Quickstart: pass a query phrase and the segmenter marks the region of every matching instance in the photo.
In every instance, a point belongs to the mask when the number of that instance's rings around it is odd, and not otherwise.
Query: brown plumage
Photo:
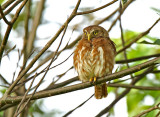
[[[112,70],[114,66],[114,59],[116,54],[116,50],[115,45],[110,39],[108,33],[105,29],[101,27],[96,25],[91,25],[93,26],[89,26],[83,29],[83,36],[81,40],[79,41],[77,46],[74,52],[74,58],[73,56],[74,62],[74,66],[76,70],[78,73],[79,78],[82,82],[91,81],[91,82],[96,80],[97,77],[102,77],[112,73]],[[107,87],[106,83],[102,83],[102,84],[95,85],[95,95],[96,99],[100,99],[107,96]]]

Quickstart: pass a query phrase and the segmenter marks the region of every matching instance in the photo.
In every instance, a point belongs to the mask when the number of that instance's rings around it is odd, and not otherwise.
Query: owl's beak
[[[91,38],[91,34],[87,34],[88,38],[88,40],[89,42]]]

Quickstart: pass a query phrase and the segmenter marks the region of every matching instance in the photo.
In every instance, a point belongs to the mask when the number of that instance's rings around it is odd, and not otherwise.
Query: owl
[[[116,50],[114,42],[110,40],[108,32],[102,27],[97,25],[92,25],[83,29],[83,34],[82,38],[78,43],[74,52],[73,61],[73,62],[75,69],[78,73],[79,78],[82,82],[86,82],[89,81],[93,83],[94,82],[96,82],[97,78],[105,76],[112,73],[112,70],[114,66],[115,60]],[[103,84],[97,84],[93,87],[95,87],[95,97],[96,99],[100,99],[104,97],[107,97],[108,93],[107,92],[107,84],[105,83],[101,83]]]

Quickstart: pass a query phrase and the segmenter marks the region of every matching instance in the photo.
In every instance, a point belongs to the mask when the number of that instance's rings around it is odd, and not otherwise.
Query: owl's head
[[[103,27],[96,25],[92,25],[90,26],[89,26],[83,29],[83,39],[88,39],[89,41],[94,39],[95,38],[103,37],[104,38],[108,38],[109,37],[108,33]]]

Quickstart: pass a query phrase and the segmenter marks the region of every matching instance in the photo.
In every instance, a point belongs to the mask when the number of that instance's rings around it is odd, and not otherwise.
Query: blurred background
[[[31,78],[33,78],[38,73],[30,90],[29,95],[33,92],[35,88],[46,72],[45,70],[50,63],[52,58],[55,57],[48,71],[40,85],[36,91],[45,91],[47,88],[54,91],[54,85],[58,84],[77,77],[77,73],[73,67],[73,52],[77,43],[81,37],[83,29],[87,26],[95,24],[103,27],[109,31],[110,38],[115,42],[117,50],[116,64],[112,73],[121,71],[145,62],[154,57],[160,56],[160,23],[157,22],[155,26],[148,30],[160,17],[160,0],[124,0],[122,1],[118,0],[106,7],[97,11],[85,14],[83,12],[98,8],[113,1],[111,0],[94,0],[90,1],[86,0],[82,0],[78,9],[78,13],[83,13],[75,16],[68,25],[65,33],[64,31],[57,35],[59,29],[70,16],[78,0],[28,0],[18,17],[12,28],[1,60],[0,71],[0,97],[2,97],[7,88],[14,82],[19,75],[29,64],[33,59],[45,46],[45,45],[56,36],[55,41],[49,47],[28,71],[24,76],[21,82],[24,85],[17,86],[11,95],[14,96],[23,96],[31,84],[32,80],[25,80]],[[61,117],[88,99],[94,92],[94,86],[86,89],[74,91],[69,93],[48,97],[32,101],[28,104],[27,109],[18,116],[24,117]],[[132,89],[112,106],[103,116],[114,117],[132,117],[152,107],[160,102],[159,91],[149,90],[142,90]],[[85,104],[71,113],[68,117],[94,117],[107,107],[128,88],[114,87],[108,87],[108,97],[101,100],[97,100],[93,97],[88,100]],[[139,86],[160,87],[160,67],[157,65],[149,72],[142,77],[135,85]],[[111,83],[115,83],[131,85],[132,79],[144,73],[144,69],[140,71],[109,82]],[[1,45],[5,37],[8,26],[0,16],[0,41]],[[7,108],[0,111],[0,117],[5,117],[13,116],[17,107],[15,105],[11,108]],[[18,1],[8,0],[1,0],[0,2],[3,12],[7,11],[10,8]],[[4,14],[9,21],[13,19],[22,2],[21,0],[9,13]],[[158,110],[154,110],[146,113],[146,117],[153,117],[159,114]],[[82,83],[77,80],[73,80],[73,81],[61,87]],[[141,57],[144,59],[138,59],[131,62],[121,62],[122,60],[126,61],[137,57]],[[121,51],[122,47],[131,44],[127,49]],[[12,2],[7,7],[3,6],[8,2]],[[145,56],[150,56],[144,60]],[[58,47],[59,47],[58,52],[56,52]],[[62,42],[60,45],[61,40],[62,38]]]

